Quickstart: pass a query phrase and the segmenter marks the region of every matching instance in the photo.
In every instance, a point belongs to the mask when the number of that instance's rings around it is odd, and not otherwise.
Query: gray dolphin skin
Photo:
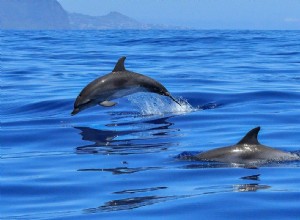
[[[256,127],[250,131],[236,144],[231,146],[219,148],[200,153],[194,156],[196,160],[221,162],[230,163],[242,164],[261,163],[279,161],[290,161],[299,160],[300,156],[292,153],[286,152],[279,150],[260,144],[257,138],[260,127]]]
[[[112,72],[96,79],[90,83],[81,91],[74,104],[74,108],[71,115],[74,115],[85,109],[99,104],[100,105],[106,107],[111,107],[117,104],[111,101],[112,100],[126,96],[134,93],[143,91],[147,92],[156,93],[160,95],[167,96],[171,98],[175,102],[180,105],[179,102],[174,99],[166,88],[161,84],[155,80],[151,78],[141,74],[126,70],[124,64],[126,57],[121,57],[118,61],[114,68]]]

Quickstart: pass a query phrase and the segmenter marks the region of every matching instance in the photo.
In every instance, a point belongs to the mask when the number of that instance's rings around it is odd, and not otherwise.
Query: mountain
[[[163,25],[159,25],[145,24],[127,16],[117,12],[110,12],[109,14],[102,16],[92,16],[76,13],[69,13],[65,11],[57,0],[0,0],[0,29],[27,30],[52,30],[50,29],[58,30],[62,29],[83,30],[88,30],[95,29],[93,30],[120,29],[178,29],[178,27]]]
[[[70,13],[69,16],[70,24],[72,29],[143,29],[147,28],[147,25],[145,25],[129,17],[117,12],[110,12],[109,14],[102,16],[93,16],[85,15],[77,13]]]
[[[16,29],[23,30],[28,29],[32,30],[41,29],[70,29],[70,24],[68,14],[56,0],[0,0],[0,29]]]
[[[183,29],[182,27],[178,27],[166,25],[152,24],[148,24],[142,23],[134,19],[122,14],[118,12],[110,12],[109,14],[102,16],[93,16],[85,15],[77,13],[70,13],[69,16],[70,23],[71,27],[71,29],[80,30],[93,30],[118,29]]]

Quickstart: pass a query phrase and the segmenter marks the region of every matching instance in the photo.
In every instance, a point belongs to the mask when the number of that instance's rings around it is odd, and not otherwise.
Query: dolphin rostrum
[[[115,99],[138,92],[143,91],[154,93],[161,95],[170,97],[175,102],[180,105],[179,102],[174,99],[166,88],[161,84],[155,80],[151,78],[141,74],[126,70],[124,66],[124,62],[127,57],[121,57],[118,61],[114,68],[112,72],[96,79],[88,84],[80,93],[76,100],[74,104],[74,108],[71,114],[72,116],[87,108],[94,106],[98,104],[105,107],[112,107],[117,103],[110,101]]]
[[[228,163],[246,164],[257,163],[261,163],[279,161],[288,161],[299,160],[300,156],[292,153],[279,150],[260,144],[257,138],[260,127],[256,127],[250,131],[236,144],[231,146],[214,149],[194,155],[196,160],[209,161],[223,162]]]

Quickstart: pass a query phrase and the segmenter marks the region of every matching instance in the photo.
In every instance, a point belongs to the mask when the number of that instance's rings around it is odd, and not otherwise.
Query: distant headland
[[[110,12],[109,14],[102,16],[92,16],[76,13],[70,13],[65,10],[64,9],[57,0],[0,0],[0,29],[5,30],[97,30],[120,29],[182,29],[181,27],[177,27],[166,25],[161,25],[145,24],[127,16],[117,12]]]

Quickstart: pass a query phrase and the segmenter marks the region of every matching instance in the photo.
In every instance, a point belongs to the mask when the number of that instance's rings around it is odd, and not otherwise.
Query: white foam
[[[127,97],[129,101],[139,109],[142,115],[162,115],[170,113],[174,114],[178,114],[191,112],[193,111],[200,110],[191,106],[187,101],[182,98],[176,100],[180,103],[180,105],[173,101],[168,97],[160,96],[156,94],[139,92],[141,93],[136,93]]]

